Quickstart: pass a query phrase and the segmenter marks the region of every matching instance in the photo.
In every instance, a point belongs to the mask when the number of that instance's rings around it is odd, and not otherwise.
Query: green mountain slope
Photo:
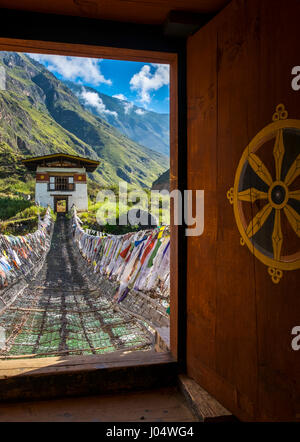
[[[152,190],[169,190],[170,188],[170,169],[169,169],[166,171],[160,176],[158,178],[153,184],[152,186]]]
[[[168,160],[165,156],[139,145],[123,135],[104,120],[94,115],[81,106],[76,96],[60,81],[44,67],[24,54],[5,52],[0,52],[0,73],[5,75],[5,85],[0,92],[0,141],[15,153],[25,156],[30,156],[61,152],[85,156],[101,160],[101,164],[92,178],[102,185],[109,185],[116,184],[121,178],[134,186],[151,187],[152,182],[167,166]]]
[[[94,114],[104,119],[124,134],[134,141],[165,155],[169,155],[169,114],[160,114],[138,107],[127,101],[121,100],[117,98],[109,96],[87,86],[81,86],[69,81],[64,82],[78,98],[81,104],[88,110]],[[94,98],[90,103],[88,97]],[[94,95],[98,96],[96,100]]]

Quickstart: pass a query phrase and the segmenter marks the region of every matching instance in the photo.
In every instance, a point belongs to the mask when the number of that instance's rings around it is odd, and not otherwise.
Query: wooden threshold
[[[205,390],[191,378],[181,373],[178,377],[179,390],[180,389],[190,406],[193,410],[199,421],[207,423],[232,422],[237,422],[237,419],[213,397]]]
[[[162,353],[137,351],[132,353],[118,352],[108,355],[80,357],[74,356],[47,357],[36,359],[0,360],[0,401],[39,400],[70,396],[77,396],[107,393],[125,390],[157,388],[162,386],[175,385],[177,381],[177,361],[178,353],[182,353],[178,347],[184,342],[185,338],[178,340],[178,249],[178,226],[175,226],[172,217],[171,228],[170,263],[171,273],[170,302],[171,306],[170,321],[170,349],[172,353]],[[170,65],[170,191],[178,188],[178,138],[178,107],[179,103],[178,90],[178,54],[174,52],[140,50],[112,47],[82,44],[47,41],[46,36],[44,40],[32,40],[8,38],[0,38],[0,50],[101,58],[137,61],[152,63],[165,63]]]
[[[170,353],[157,353],[153,351],[141,351],[129,352],[120,351],[107,355],[51,357],[35,359],[0,360],[0,401],[4,402],[15,401],[52,399],[63,397],[104,394],[123,391],[156,388],[175,385],[177,377],[177,364]]]
[[[103,46],[92,44],[84,44],[61,42],[47,41],[47,37],[43,40],[39,40],[12,38],[0,37],[0,51],[16,51],[32,53],[49,54],[69,56],[90,57],[143,62],[144,63],[161,63],[170,65],[170,191],[174,190],[179,188],[178,181],[179,162],[178,159],[179,154],[178,145],[178,97],[178,53],[144,49],[135,49],[121,48],[109,46]],[[178,336],[179,321],[178,318],[178,257],[179,253],[178,226],[174,224],[173,201],[171,201],[171,220],[170,267],[172,277],[170,281],[170,350],[176,359],[182,351],[179,347],[183,343],[179,343]],[[184,335],[181,342],[185,341]]]
[[[78,44],[62,42],[45,41],[37,40],[28,40],[13,38],[6,38],[0,37],[0,50],[8,51],[49,54],[58,55],[86,57],[105,58],[117,60],[136,61],[150,63],[168,63],[172,64],[177,62],[177,54],[173,52],[163,52],[147,50],[141,50],[94,45],[95,44]]]

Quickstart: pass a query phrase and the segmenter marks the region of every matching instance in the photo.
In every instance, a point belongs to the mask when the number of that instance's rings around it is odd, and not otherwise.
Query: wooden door
[[[188,238],[187,316],[187,368],[190,375],[242,420],[300,420],[300,352],[294,351],[291,344],[293,327],[300,326],[299,216],[300,92],[292,90],[292,67],[300,64],[299,35],[300,3],[296,0],[254,0],[248,1],[234,0],[226,9],[196,34],[189,39],[187,48],[188,142],[188,187],[205,191],[205,229],[202,238]]]
[[[54,197],[55,199],[55,212],[58,213],[67,213],[68,211],[68,197]]]

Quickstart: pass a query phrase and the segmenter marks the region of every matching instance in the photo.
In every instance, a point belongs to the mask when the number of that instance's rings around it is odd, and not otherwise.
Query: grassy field
[[[13,217],[19,213],[24,211],[28,209],[33,205],[32,201],[28,201],[24,199],[16,197],[12,197],[0,196],[0,220],[2,221],[7,220]]]

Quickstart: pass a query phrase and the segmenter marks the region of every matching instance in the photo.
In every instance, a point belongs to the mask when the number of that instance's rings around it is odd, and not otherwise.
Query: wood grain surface
[[[255,0],[250,1],[234,0],[227,8],[188,41],[188,172],[189,188],[205,190],[205,232],[201,238],[188,238],[187,319],[187,355],[188,373],[233,413],[244,420],[300,420],[300,354],[291,350],[291,331],[300,321],[300,270],[285,272],[279,285],[273,284],[266,266],[256,259],[247,247],[241,247],[239,233],[232,208],[226,196],[227,191],[233,186],[237,167],[243,152],[248,144],[258,132],[271,122],[277,104],[284,103],[291,118],[299,119],[300,93],[293,92],[291,85],[293,66],[299,65],[298,24],[300,5],[296,0],[281,1]]]

